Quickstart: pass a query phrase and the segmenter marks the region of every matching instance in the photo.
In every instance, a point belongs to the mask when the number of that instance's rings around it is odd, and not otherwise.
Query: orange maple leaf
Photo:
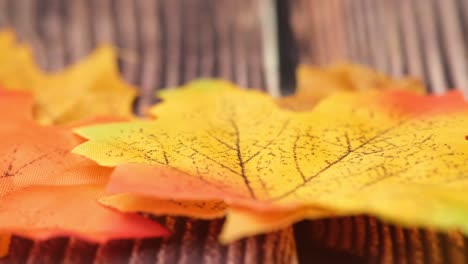
[[[81,142],[80,138],[74,135],[66,127],[52,126],[40,126],[34,122],[32,113],[33,99],[25,93],[0,91],[0,98],[0,147],[0,196],[29,185],[65,185],[88,184],[105,184],[111,171],[110,169],[98,166],[93,162],[73,154],[70,151]]]
[[[0,232],[11,233],[37,240],[43,240],[59,236],[75,236],[93,242],[103,243],[112,239],[122,239],[156,237],[169,235],[168,231],[157,223],[136,214],[119,212],[102,206],[96,201],[105,194],[103,185],[76,185],[72,186],[31,186],[8,194],[0,199]]]
[[[28,94],[16,92],[7,92],[0,90],[0,160],[0,233],[6,237],[11,233],[37,239],[44,239],[57,236],[74,235],[95,242],[103,242],[110,239],[163,236],[169,233],[160,225],[135,214],[123,214],[99,205],[97,201],[104,193],[104,188],[112,169],[101,167],[92,161],[70,153],[72,149],[83,140],[71,133],[70,128],[55,126],[40,126],[34,122],[32,114],[33,99]],[[108,121],[114,119],[98,119]]]

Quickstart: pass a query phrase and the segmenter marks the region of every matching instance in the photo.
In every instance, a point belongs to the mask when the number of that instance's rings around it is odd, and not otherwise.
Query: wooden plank
[[[371,66],[396,76],[409,75],[419,76],[424,80],[433,93],[442,93],[452,86],[467,92],[467,68],[466,53],[468,1],[462,0],[433,0],[429,1],[407,0],[294,0],[289,2],[289,17],[292,35],[289,46],[295,48],[298,52],[295,59],[284,58],[287,54],[282,54],[283,60],[311,64],[325,64],[344,59]],[[467,259],[466,239],[458,233],[445,234],[437,233],[431,230],[405,229],[383,223],[369,217],[359,216],[350,222],[350,218],[303,222],[295,229],[301,262],[324,261],[328,263],[352,262],[391,263],[464,263]],[[346,237],[345,241],[336,240],[340,236]],[[317,248],[323,250],[324,254],[317,254]],[[295,78],[292,74],[282,78]],[[285,71],[292,73],[291,68]]]
[[[76,61],[102,43],[109,43],[118,47],[119,61],[124,79],[141,87],[136,109],[139,114],[155,101],[154,94],[157,89],[176,86],[197,77],[221,77],[247,86],[274,91],[275,80],[267,80],[266,73],[274,70],[275,62],[267,62],[263,36],[272,36],[275,32],[264,35],[261,28],[272,15],[260,12],[259,4],[266,5],[265,1],[196,0],[190,1],[174,0],[168,1],[134,0],[104,0],[90,1],[82,0],[66,2],[55,0],[0,0],[0,27],[11,27],[18,32],[20,38],[32,44],[40,65],[49,70],[56,70]],[[169,239],[119,240],[100,246],[74,239],[63,238],[37,243],[15,237],[11,247],[11,254],[0,263],[55,263],[59,262],[76,263],[200,263],[296,263],[296,248],[292,228],[273,233],[241,240],[225,246],[219,244],[217,240],[223,220],[205,221],[182,218],[164,217],[157,219],[175,232]]]

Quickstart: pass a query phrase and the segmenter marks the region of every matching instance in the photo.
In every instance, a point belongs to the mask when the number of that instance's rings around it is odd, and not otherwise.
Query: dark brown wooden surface
[[[286,34],[282,51],[283,67],[290,68],[298,63],[305,63],[322,65],[335,61],[347,60],[371,66],[395,76],[411,75],[423,78],[431,92],[442,93],[449,87],[456,87],[468,93],[467,39],[468,27],[468,1],[463,0],[298,0],[280,1],[279,10],[289,15],[282,24],[288,23],[289,34]],[[287,51],[294,48],[294,52]]]
[[[71,1],[51,0],[0,0],[0,27],[10,27],[16,30],[21,40],[32,44],[37,59],[43,68],[53,71],[78,60],[100,43],[111,43],[119,48],[119,61],[124,79],[141,87],[140,95],[135,108],[138,113],[154,102],[154,91],[163,87],[175,86],[194,78],[214,76],[232,80],[241,85],[265,89],[272,94],[278,95],[278,75],[281,79],[282,93],[290,93],[294,85],[294,68],[299,63],[324,64],[338,60],[349,60],[369,65],[396,76],[408,74],[422,77],[432,92],[441,93],[448,87],[468,88],[467,79],[466,43],[468,30],[468,1],[460,0],[239,0],[75,0]],[[175,235],[167,240],[156,239],[115,241],[103,246],[92,245],[75,239],[61,238],[39,243],[35,243],[17,237],[13,239],[10,256],[0,263],[206,263],[294,263],[296,248],[301,263],[466,263],[468,242],[460,233],[441,234],[429,230],[407,229],[385,224],[373,218],[360,216],[345,218],[302,222],[287,230],[243,240],[224,247],[215,241],[223,222],[166,217],[158,220],[175,230]]]

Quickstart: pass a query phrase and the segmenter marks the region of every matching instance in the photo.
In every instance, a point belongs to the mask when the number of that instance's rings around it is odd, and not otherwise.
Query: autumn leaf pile
[[[321,68],[302,66],[298,69],[296,94],[276,100],[261,92],[243,89],[223,80],[197,80],[177,89],[164,90],[156,95],[163,101],[153,106],[145,119],[132,116],[131,109],[136,89],[122,81],[116,66],[116,55],[111,47],[102,47],[78,64],[58,73],[44,73],[35,64],[29,48],[16,43],[12,34],[4,31],[0,37],[0,176],[0,243],[13,234],[40,240],[65,234],[95,242],[104,242],[110,239],[167,236],[166,228],[135,213],[184,216],[206,219],[227,217],[219,240],[226,243],[240,238],[283,228],[299,220],[359,214],[370,214],[392,222],[408,226],[434,227],[443,230],[458,229],[468,234],[468,105],[459,91],[440,96],[424,95],[423,85],[413,78],[394,79],[362,66],[342,64]]]

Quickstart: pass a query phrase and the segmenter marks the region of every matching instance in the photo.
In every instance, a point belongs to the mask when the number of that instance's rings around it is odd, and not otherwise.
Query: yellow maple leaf
[[[0,32],[0,86],[7,89],[20,90],[29,90],[34,94],[36,101],[36,109],[35,116],[37,120],[44,124],[57,123],[67,123],[101,115],[110,115],[128,117],[132,116],[132,104],[136,94],[136,90],[121,79],[116,63],[116,54],[112,47],[103,45],[82,61],[60,72],[51,74],[42,72],[35,63],[30,48],[16,44],[12,33],[8,31]]]
[[[441,97],[420,95],[402,91],[355,93],[340,93],[327,98],[310,112],[291,112],[277,107],[273,99],[259,92],[242,90],[229,83],[218,81],[199,81],[179,90],[162,93],[163,102],[151,111],[159,118],[153,121],[143,121],[78,128],[75,132],[90,140],[76,148],[74,152],[88,157],[105,166],[118,166],[113,173],[108,187],[110,191],[131,193],[165,199],[198,200],[223,200],[230,206],[227,224],[222,236],[222,241],[229,241],[247,235],[273,229],[271,223],[283,225],[304,217],[313,218],[327,215],[369,213],[406,224],[414,224],[444,228],[460,228],[468,233],[466,198],[461,194],[468,189],[468,141],[464,138],[468,132],[468,107],[461,94],[454,92]],[[246,208],[252,212],[248,217],[258,219],[262,214],[271,213],[274,217],[257,224],[254,230],[231,219],[239,219],[239,208]],[[419,211],[403,212],[399,208],[412,208],[420,205]],[[390,200],[397,194],[398,199]]]
[[[425,90],[422,82],[414,78],[408,78],[394,79],[372,69],[357,64],[343,63],[338,63],[325,67],[317,67],[304,65],[300,65],[296,71],[297,87],[294,95],[289,96],[278,99],[278,104],[285,108],[298,111],[310,110],[321,100],[327,96],[340,91],[367,91],[376,90],[399,89],[417,92],[423,94]]]

